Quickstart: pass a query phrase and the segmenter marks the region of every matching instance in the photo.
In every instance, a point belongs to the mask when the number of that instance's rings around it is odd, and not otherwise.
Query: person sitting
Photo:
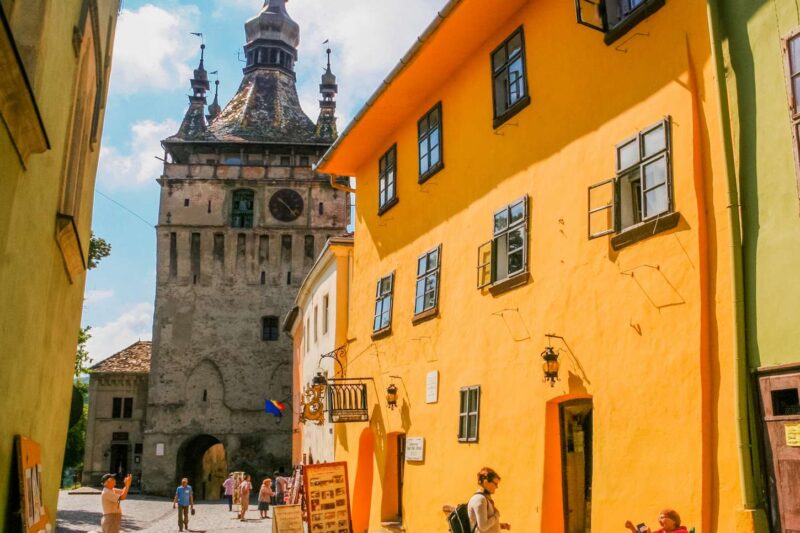
[[[676,511],[671,509],[665,509],[660,514],[658,520],[661,528],[654,532],[652,532],[650,528],[643,524],[639,524],[643,527],[636,528],[630,520],[626,521],[625,526],[628,529],[633,533],[670,533],[687,532],[687,529],[681,525],[681,521],[680,517]]]

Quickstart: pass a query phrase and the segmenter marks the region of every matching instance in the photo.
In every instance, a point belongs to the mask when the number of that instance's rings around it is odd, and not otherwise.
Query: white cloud
[[[189,32],[198,30],[200,11],[197,6],[173,6],[169,11],[151,4],[146,4],[135,10],[123,9],[120,14],[115,39],[111,86],[115,94],[129,94],[146,90],[173,89],[184,84],[191,76],[190,58],[196,61],[199,43]]]
[[[105,359],[139,340],[150,340],[152,333],[153,304],[143,302],[131,305],[123,314],[101,326],[93,326],[90,331],[91,337],[87,343],[87,348],[93,364]]]
[[[91,305],[101,301],[109,299],[114,296],[114,289],[96,289],[92,290],[86,291],[84,299],[84,303],[87,305]]]
[[[131,127],[131,135],[130,148],[126,153],[114,146],[101,146],[98,173],[98,184],[106,190],[126,188],[134,188],[154,181],[161,173],[163,163],[155,157],[164,155],[160,144],[161,140],[176,133],[180,125],[175,120],[167,119],[161,122],[145,120],[134,123]]]

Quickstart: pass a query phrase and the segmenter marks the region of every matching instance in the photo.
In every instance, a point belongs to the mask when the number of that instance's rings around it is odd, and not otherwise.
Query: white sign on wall
[[[406,440],[406,444],[405,455],[406,461],[424,461],[424,437],[408,437]]]
[[[156,456],[164,456],[165,451],[165,447],[164,443],[156,443]]]
[[[426,403],[434,403],[438,402],[438,392],[439,376],[439,372],[435,370],[428,373],[426,380]]]

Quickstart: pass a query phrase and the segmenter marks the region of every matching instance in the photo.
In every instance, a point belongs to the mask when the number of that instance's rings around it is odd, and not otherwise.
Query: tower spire
[[[206,93],[210,88],[208,76],[204,66],[204,56],[205,44],[200,44],[201,56],[198,68],[193,71],[194,76],[189,82],[193,93],[189,97],[189,105],[178,133],[185,138],[190,138],[204,135],[207,131],[207,126],[204,114],[206,103]]]
[[[218,101],[218,95],[219,81],[218,78],[215,82],[215,91],[214,98],[212,104],[208,108],[209,114],[205,117],[210,123],[221,112],[221,108]]]
[[[333,139],[338,135],[335,116],[336,106],[335,98],[338,92],[336,77],[332,72],[331,67],[331,55],[332,51],[329,47],[326,51],[327,55],[327,66],[321,78],[320,91],[322,98],[319,103],[320,105],[320,113],[317,124],[317,135]]]

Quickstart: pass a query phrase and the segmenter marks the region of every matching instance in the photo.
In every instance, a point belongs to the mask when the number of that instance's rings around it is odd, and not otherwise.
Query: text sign
[[[349,489],[347,473],[347,463],[343,462],[304,465],[303,471],[307,512],[308,530],[314,533],[352,533],[350,518]]]
[[[434,403],[438,402],[438,391],[439,375],[438,371],[432,371],[427,374],[426,381],[426,403]]]
[[[405,455],[406,461],[424,461],[424,437],[408,437],[406,440],[406,444]]]
[[[786,445],[790,447],[800,447],[800,424],[785,424],[784,426],[786,441]]]
[[[155,452],[156,456],[164,456],[165,452],[165,447],[164,443],[156,443],[156,450]]]
[[[273,512],[272,533],[304,533],[301,505],[278,505],[272,507]]]

